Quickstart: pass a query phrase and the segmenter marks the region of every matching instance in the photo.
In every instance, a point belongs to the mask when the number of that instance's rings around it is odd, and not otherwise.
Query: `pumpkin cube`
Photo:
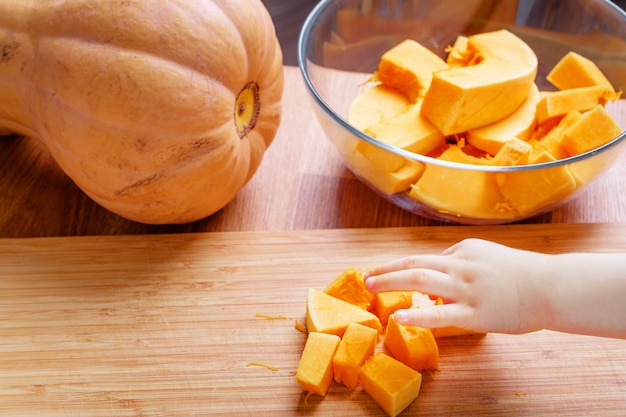
[[[597,105],[590,111],[563,132],[562,145],[570,155],[575,155],[589,151],[610,141],[618,136],[623,131],[602,105]]]
[[[520,165],[525,164],[532,151],[532,146],[527,142],[516,138],[512,138],[504,143],[504,145],[498,152],[490,162],[494,165],[503,166]]]
[[[358,323],[372,328],[378,331],[382,328],[380,321],[374,314],[347,302],[339,299],[313,288],[309,288],[307,293],[306,316],[306,324],[309,332],[318,332],[332,334],[342,337],[349,323]]]
[[[549,152],[555,159],[563,159],[570,156],[568,152],[563,145],[562,139],[563,132],[581,118],[582,118],[582,114],[576,110],[568,113],[559,120],[558,124],[548,131],[548,133],[539,140],[539,144]]]
[[[325,293],[361,308],[365,310],[371,310],[374,300],[374,294],[367,290],[364,283],[362,271],[355,268],[349,268],[344,271],[331,282],[324,291]]]
[[[413,292],[395,291],[391,291],[389,292],[375,293],[374,311],[383,325],[387,324],[389,316],[399,309],[404,309],[412,307],[412,300]]]
[[[339,336],[322,333],[313,332],[308,335],[305,345],[296,373],[296,380],[303,390],[312,393],[322,396],[325,396],[329,388],[333,381],[333,368],[332,363],[333,357],[340,343]]]
[[[439,351],[437,343],[431,330],[423,327],[403,325],[396,322],[392,316],[390,316],[388,322],[384,338],[384,344],[392,355],[395,358],[406,365],[417,371],[433,371],[438,369],[439,363]]]
[[[562,90],[595,86],[601,86],[608,87],[614,91],[611,83],[595,63],[589,59],[573,51],[566,54],[552,69],[548,74],[546,79],[559,89]]]
[[[363,388],[390,417],[395,417],[404,410],[418,397],[422,379],[422,375],[399,361],[381,352],[374,355],[360,368],[361,378],[361,384]]]
[[[522,215],[530,213],[540,208],[548,206],[566,197],[576,189],[576,182],[567,166],[556,166],[551,168],[520,171],[503,174],[498,174],[500,191],[510,207]],[[529,158],[527,163],[531,164],[553,161],[554,157],[544,150],[539,148],[534,148]]]
[[[385,86],[396,89],[404,93],[411,103],[415,103],[420,95],[422,95],[430,86],[434,72],[446,69],[448,66],[444,60],[433,52],[419,43],[413,40],[407,39],[389,50],[382,55],[377,72],[375,74],[375,79],[379,80]]]
[[[365,361],[365,360],[373,355],[375,350],[378,336],[378,331],[366,326],[355,323],[350,323],[347,327],[343,337],[335,354],[333,360],[333,370],[335,382],[342,383],[351,389],[355,389],[359,381],[359,368]]]

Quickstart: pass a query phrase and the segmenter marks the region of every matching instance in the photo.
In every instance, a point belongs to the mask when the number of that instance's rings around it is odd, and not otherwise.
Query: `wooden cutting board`
[[[366,267],[404,255],[438,251],[468,236],[487,238],[521,248],[550,252],[626,250],[626,225],[513,225],[507,226],[329,230],[313,231],[21,239],[0,239],[0,416],[182,416],[227,415],[279,416],[384,415],[367,394],[335,384],[325,398],[304,395],[293,377],[306,336],[295,328],[295,322],[304,318],[306,289],[310,286],[322,289],[348,266]],[[626,404],[626,341],[543,332],[517,336],[490,334],[483,337],[460,337],[441,341],[441,369],[434,377],[425,376],[420,396],[403,415],[445,416],[508,415],[621,415]]]

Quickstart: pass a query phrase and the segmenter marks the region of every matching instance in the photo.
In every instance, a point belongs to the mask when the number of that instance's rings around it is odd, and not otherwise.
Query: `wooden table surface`
[[[44,147],[34,140],[20,137],[0,137],[0,237],[25,237],[130,234],[264,230],[271,231],[348,228],[442,225],[442,223],[415,216],[396,207],[376,195],[345,169],[314,116],[310,101],[298,68],[286,65],[283,120],[275,139],[255,176],[227,207],[205,219],[186,225],[145,225],[126,220],[103,209],[83,194],[58,167]],[[525,223],[607,223],[626,222],[626,195],[623,191],[626,181],[626,154],[582,196],[552,212],[525,221]],[[620,102],[618,117],[622,125],[626,125],[626,106]]]
[[[420,253],[437,253],[467,235],[468,227],[404,227],[394,228],[209,233],[9,239],[0,239],[0,360],[0,416],[93,417],[111,416],[158,417],[225,416],[318,417],[347,416],[387,417],[380,407],[360,388],[353,391],[334,383],[326,397],[306,396],[294,378],[306,336],[294,327],[305,320],[307,287],[323,290],[337,274],[349,266],[366,267],[405,255]],[[626,340],[571,335],[555,332],[541,331],[523,335],[489,334],[483,337],[462,336],[439,340],[440,370],[432,377],[425,374],[419,397],[400,417],[550,416],[569,417],[623,416],[626,403]],[[551,253],[582,251],[626,251],[626,224],[527,224],[470,228],[472,235],[517,247]]]

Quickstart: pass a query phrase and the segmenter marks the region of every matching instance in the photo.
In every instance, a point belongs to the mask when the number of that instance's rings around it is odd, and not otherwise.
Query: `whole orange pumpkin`
[[[279,125],[283,84],[282,54],[270,16],[260,0],[74,0],[61,2],[50,0],[1,0],[0,5],[0,134],[15,133],[39,139],[47,148],[63,171],[91,198],[106,208],[126,218],[145,223],[185,223],[206,217],[227,205],[254,174]]]

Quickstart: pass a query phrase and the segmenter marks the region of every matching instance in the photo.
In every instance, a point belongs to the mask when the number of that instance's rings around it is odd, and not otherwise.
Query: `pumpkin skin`
[[[15,133],[36,138],[44,144],[63,171],[92,199],[109,210],[131,220],[155,224],[191,222],[206,217],[224,207],[253,176],[280,123],[283,82],[282,55],[271,18],[259,0],[140,0],[112,1],[74,0],[59,3],[51,0],[1,0],[0,8],[0,134]]]

